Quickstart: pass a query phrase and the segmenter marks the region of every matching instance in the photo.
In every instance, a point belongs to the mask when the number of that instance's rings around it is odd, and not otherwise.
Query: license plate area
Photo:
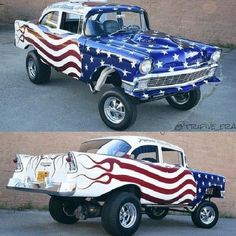
[[[49,177],[49,172],[47,171],[38,171],[37,174],[37,182],[44,182],[46,177]]]

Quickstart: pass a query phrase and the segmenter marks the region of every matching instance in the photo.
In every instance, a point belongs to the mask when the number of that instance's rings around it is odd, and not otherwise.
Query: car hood
[[[184,39],[171,36],[164,33],[152,31],[151,30],[143,32],[130,35],[131,34],[118,34],[101,39],[101,42],[110,46],[116,51],[116,54],[128,57],[133,57],[141,61],[145,59],[152,59],[159,72],[162,70],[164,71],[172,67],[176,68],[181,67],[187,67],[195,65],[200,65],[205,62],[208,62],[213,52],[217,50],[217,48],[212,46]]]

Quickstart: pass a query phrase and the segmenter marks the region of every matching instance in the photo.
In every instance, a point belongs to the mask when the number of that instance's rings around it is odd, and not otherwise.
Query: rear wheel
[[[43,84],[49,82],[51,73],[51,69],[50,66],[47,65],[42,62],[39,56],[36,51],[30,51],[27,56],[26,61],[26,67],[28,76],[31,82],[32,82],[35,84]]]
[[[173,107],[180,110],[185,110],[183,111],[189,110],[196,106],[199,102],[201,97],[201,92],[200,88],[197,88],[189,92],[185,93],[180,93],[174,96],[167,97],[166,99],[169,104]]]
[[[105,124],[112,129],[117,130],[124,130],[131,126],[136,120],[137,114],[137,110],[136,106],[132,100],[131,97],[124,93],[123,89],[117,87],[105,92],[101,99],[99,103],[99,109],[100,115]]]
[[[213,203],[208,201],[204,201],[198,206],[192,214],[192,220],[194,224],[198,227],[203,228],[212,228],[217,223],[219,216],[219,214],[217,206]]]
[[[149,207],[145,209],[146,214],[152,219],[156,220],[160,220],[164,218],[168,213],[168,208],[163,208],[153,207]]]
[[[134,234],[137,230],[140,224],[141,216],[141,208],[140,203],[137,197],[131,193],[123,192],[113,196],[105,202],[102,211],[102,224],[106,231],[110,234],[116,236],[129,236]]]
[[[53,197],[51,197],[49,203],[49,210],[50,214],[54,220],[60,223],[67,224],[73,224],[77,222],[78,220],[76,217],[74,212],[76,208],[76,206],[72,199],[71,200],[63,198]]]

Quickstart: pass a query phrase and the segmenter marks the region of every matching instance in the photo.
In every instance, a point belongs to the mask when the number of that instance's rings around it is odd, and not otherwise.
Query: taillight
[[[22,171],[23,170],[23,166],[21,160],[19,156],[17,156],[13,159],[13,163],[17,164],[16,165],[16,167],[15,171],[18,172]]]
[[[75,158],[73,154],[72,153],[68,153],[68,157],[66,159],[67,163],[68,161],[69,167],[69,172],[76,172],[77,170],[77,168]]]

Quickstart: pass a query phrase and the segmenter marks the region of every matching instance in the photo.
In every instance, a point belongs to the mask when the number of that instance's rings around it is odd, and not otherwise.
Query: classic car
[[[6,188],[23,191],[50,194],[49,211],[55,221],[66,224],[71,224],[88,218],[101,217],[103,228],[112,235],[133,235],[139,227],[142,213],[146,213],[151,219],[159,220],[165,217],[171,210],[190,213],[194,225],[204,228],[211,228],[217,223],[219,215],[217,205],[210,200],[214,198],[223,198],[225,191],[225,177],[218,175],[191,169],[187,164],[185,153],[180,147],[161,141],[143,137],[130,136],[110,137],[92,140],[82,143],[79,151],[74,151],[64,154],[43,155],[37,156],[19,155],[13,160],[16,164],[16,169]]]
[[[50,79],[51,67],[75,79],[80,80],[88,84],[93,93],[99,92],[107,83],[115,86],[106,90],[99,101],[99,109],[100,115],[105,124],[114,130],[123,130],[129,127],[135,122],[137,115],[137,104],[165,98],[172,107],[181,110],[190,110],[198,104],[201,96],[200,87],[205,84],[221,82],[215,74],[221,55],[221,49],[217,47],[176,37],[158,31],[150,30],[147,11],[137,6],[108,4],[104,4],[104,0],[83,1],[79,0],[71,0],[50,5],[44,10],[38,22],[34,23],[20,20],[15,21],[15,45],[22,49],[31,48],[26,59],[26,67],[29,79],[36,84],[47,83]]]

